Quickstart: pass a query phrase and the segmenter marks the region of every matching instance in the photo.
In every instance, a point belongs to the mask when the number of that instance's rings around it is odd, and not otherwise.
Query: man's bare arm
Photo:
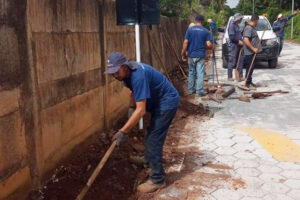
[[[248,37],[244,37],[244,41],[245,45],[249,48],[256,54],[258,53],[258,49],[252,46],[252,45]]]
[[[127,133],[132,129],[145,114],[146,112],[146,99],[143,100],[138,102],[136,102],[136,108],[135,110],[129,119],[126,123],[120,130]]]
[[[206,41],[206,45],[210,50],[213,46],[213,45],[211,41]]]
[[[182,57],[186,57],[186,54],[188,46],[188,41],[186,38],[183,43],[182,52],[181,53]]]

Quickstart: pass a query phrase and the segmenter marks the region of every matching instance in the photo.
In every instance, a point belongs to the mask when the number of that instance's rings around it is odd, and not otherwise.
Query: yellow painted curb
[[[245,132],[247,133],[259,142],[273,157],[279,161],[292,162],[300,162],[300,146],[287,137],[281,134],[272,131],[266,130],[260,128],[240,127],[235,127],[235,128]]]

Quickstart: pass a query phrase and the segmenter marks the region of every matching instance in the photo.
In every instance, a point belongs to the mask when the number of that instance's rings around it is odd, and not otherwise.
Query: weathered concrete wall
[[[102,42],[99,37],[99,5],[97,1],[93,0],[62,0],[58,1],[48,0],[28,0],[29,25],[31,29],[32,37],[31,39],[32,43],[33,65],[37,73],[37,81],[40,98],[41,112],[40,116],[41,134],[42,170],[42,174],[56,166],[58,160],[62,159],[72,148],[94,132],[103,128],[103,92],[104,80],[102,80],[101,69],[102,65],[100,57],[101,57],[100,46]]]
[[[130,59],[135,60],[135,35],[133,26],[116,26],[115,2],[107,0],[102,1],[92,0],[0,0],[0,139],[0,199],[9,198],[13,200],[17,191],[27,190],[31,187],[36,187],[66,156],[70,155],[72,149],[94,133],[113,126],[116,121],[126,113],[129,101],[129,91],[119,82],[103,74],[106,67],[107,56],[112,52],[117,51],[122,52]],[[176,50],[180,51],[187,22],[170,19],[162,17],[161,22],[162,27],[154,26],[150,32],[146,26],[141,28],[142,61],[151,65],[165,73],[162,63],[170,72],[177,64],[176,59],[161,33],[161,28],[167,31]],[[161,61],[153,49],[158,51]]]
[[[26,32],[25,23],[26,5],[16,6],[21,2],[17,0],[0,0],[0,85],[0,199],[1,199],[22,186],[30,182],[30,176],[28,158],[27,160],[28,152],[26,146],[24,110],[24,104],[20,101],[25,96],[21,93],[26,90],[24,82],[26,74],[24,73],[23,69],[29,67],[25,65],[22,69],[22,63],[26,63],[27,58],[26,54],[27,50],[26,43]]]

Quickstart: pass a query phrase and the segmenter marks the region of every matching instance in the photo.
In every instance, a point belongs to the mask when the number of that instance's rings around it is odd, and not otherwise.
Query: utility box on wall
[[[160,17],[159,0],[116,0],[117,21],[117,25],[131,25],[138,24],[145,25],[156,24],[160,24]]]

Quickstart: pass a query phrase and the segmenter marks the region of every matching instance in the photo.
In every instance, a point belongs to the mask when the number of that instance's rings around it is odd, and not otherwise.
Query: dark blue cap
[[[110,54],[108,58],[108,62],[107,69],[105,72],[107,74],[113,74],[117,72],[123,64],[129,65],[129,62],[125,56],[121,53],[117,52],[114,52]]]
[[[202,15],[198,15],[197,17],[196,15],[195,21],[200,22],[204,22],[204,16]]]

